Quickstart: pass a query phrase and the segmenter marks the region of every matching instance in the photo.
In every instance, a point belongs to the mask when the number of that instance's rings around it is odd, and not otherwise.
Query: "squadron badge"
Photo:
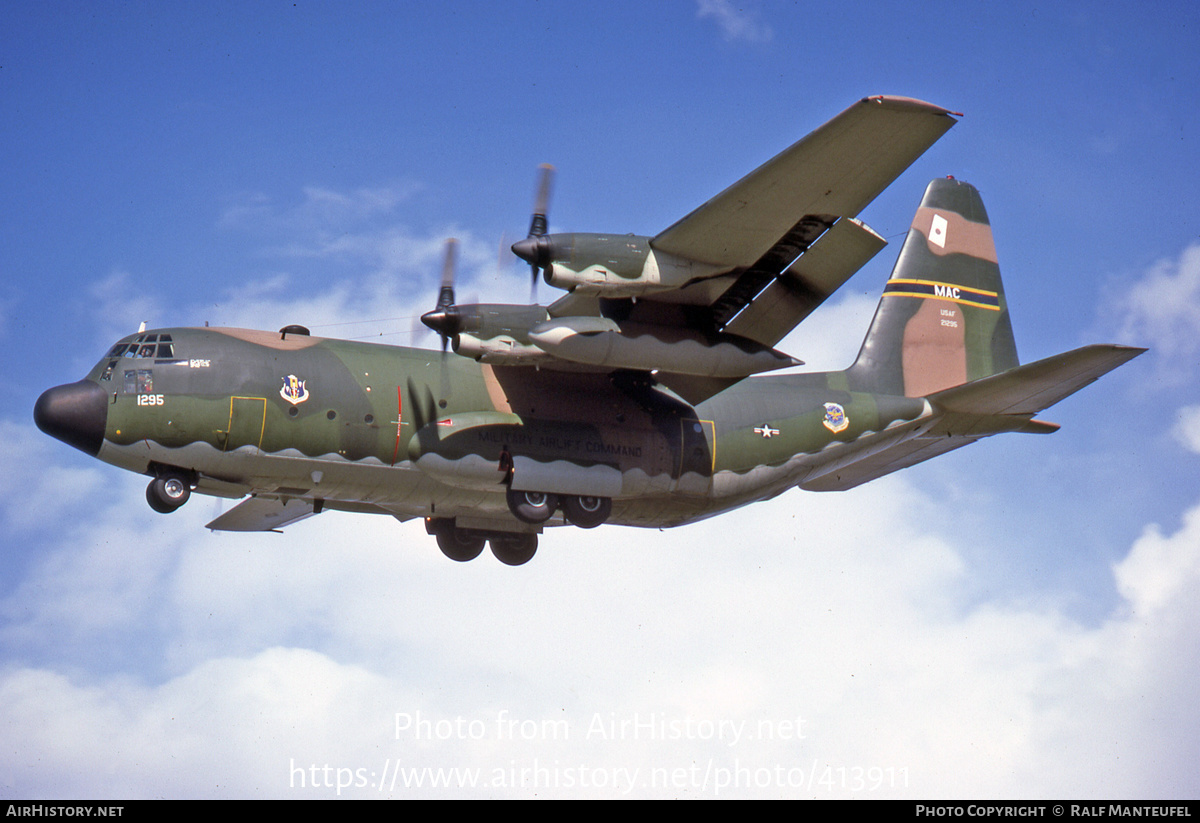
[[[834,433],[839,433],[845,430],[850,423],[843,407],[836,403],[824,403],[825,413],[823,422],[824,426]]]
[[[306,401],[310,396],[306,386],[306,381],[300,379],[294,375],[289,375],[283,379],[284,384],[280,391],[281,397],[293,405],[297,405]]]

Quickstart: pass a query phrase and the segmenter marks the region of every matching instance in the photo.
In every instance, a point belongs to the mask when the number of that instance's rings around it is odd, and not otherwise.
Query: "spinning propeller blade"
[[[542,164],[539,168],[539,181],[528,235],[526,239],[518,242],[512,246],[513,253],[531,264],[531,302],[536,304],[536,294],[538,271],[542,255],[542,245],[537,241],[548,232],[548,208],[554,172],[554,167],[548,164]]]
[[[451,237],[447,242],[440,291],[435,309],[421,316],[421,322],[440,335],[443,354],[451,338],[460,331],[461,319],[455,303],[454,279],[456,250],[458,241]]]

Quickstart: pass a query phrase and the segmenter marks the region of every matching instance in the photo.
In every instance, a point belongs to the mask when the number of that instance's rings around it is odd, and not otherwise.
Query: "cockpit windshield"
[[[111,358],[122,357],[140,359],[169,359],[174,357],[174,347],[170,334],[147,333],[138,335],[131,341],[124,341],[115,345],[106,356]]]

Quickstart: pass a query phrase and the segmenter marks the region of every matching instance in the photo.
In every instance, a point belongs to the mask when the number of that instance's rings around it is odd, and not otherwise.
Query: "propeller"
[[[440,291],[435,309],[421,316],[421,322],[440,335],[443,353],[445,353],[450,339],[461,331],[461,316],[455,304],[454,278],[456,253],[458,241],[453,238],[446,240],[446,249]]]
[[[533,212],[527,238],[514,244],[511,248],[516,255],[531,264],[531,303],[536,303],[536,292],[539,266],[548,264],[548,245],[540,240],[548,231],[548,207],[554,172],[554,167],[548,164],[542,164],[539,168],[539,179]]]
[[[422,385],[419,389],[411,377],[406,380],[409,397],[409,403],[415,430],[420,431],[437,419],[437,405],[432,392],[427,385]]]

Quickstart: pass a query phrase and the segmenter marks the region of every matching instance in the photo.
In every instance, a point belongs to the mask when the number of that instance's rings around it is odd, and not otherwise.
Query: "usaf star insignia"
[[[767,439],[780,434],[780,430],[772,428],[769,424],[764,423],[762,427],[756,427],[754,430],[755,433],[760,435],[764,438]]]

